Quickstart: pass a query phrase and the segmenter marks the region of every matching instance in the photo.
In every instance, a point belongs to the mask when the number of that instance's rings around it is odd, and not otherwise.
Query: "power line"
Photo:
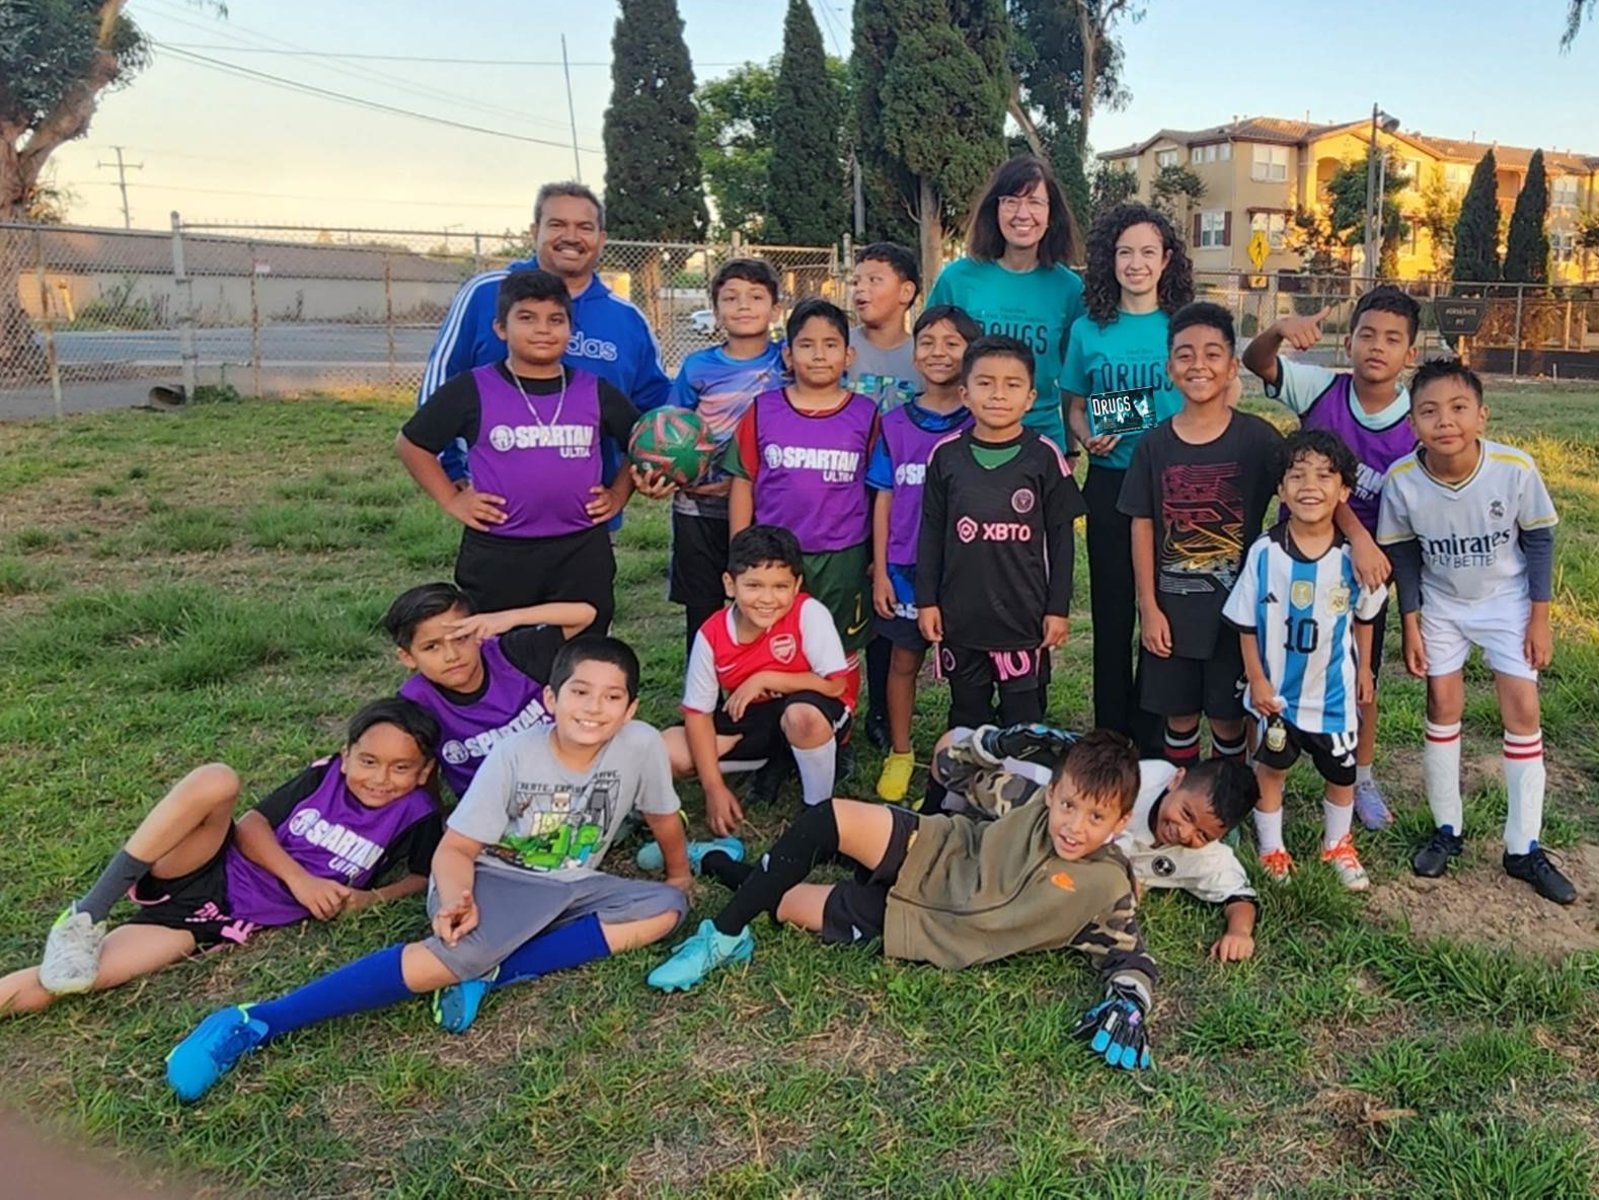
[[[258,198],[308,200],[334,202],[349,201],[351,197],[288,193],[242,189],[227,189],[147,182],[126,184],[130,189]],[[452,208],[502,209],[507,208],[526,209],[525,199],[501,203],[416,200],[381,197],[362,197],[360,203],[367,204]],[[118,186],[110,180],[72,181],[71,186]]]
[[[828,4],[827,0],[810,0],[810,5],[813,10],[820,13],[834,47],[835,55],[841,59],[848,57],[842,47],[841,40]]]
[[[238,77],[371,110],[409,118],[456,129],[564,150],[568,148],[568,143],[470,124],[412,110],[259,71],[183,50],[166,43],[155,42],[158,47],[182,61]],[[579,145],[578,150],[598,155],[604,152],[592,147]]]
[[[379,61],[423,64],[518,67],[562,68],[561,59],[535,60],[322,51],[308,49],[204,44],[168,44],[191,50],[227,50],[242,53],[254,53],[318,59],[346,59],[354,61]],[[747,60],[731,61],[696,61],[694,67],[735,67],[747,65]],[[573,67],[608,68],[613,64],[608,60],[572,60],[568,65]]]

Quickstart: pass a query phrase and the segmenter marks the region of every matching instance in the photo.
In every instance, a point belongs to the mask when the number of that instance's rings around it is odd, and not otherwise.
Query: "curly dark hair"
[[[1120,312],[1121,290],[1115,275],[1115,250],[1118,239],[1128,228],[1141,224],[1153,225],[1159,232],[1170,257],[1157,284],[1158,308],[1169,315],[1191,301],[1194,293],[1192,267],[1185,245],[1169,218],[1157,209],[1140,203],[1126,202],[1105,211],[1094,222],[1087,236],[1084,299],[1088,316],[1102,328],[1115,320]]]

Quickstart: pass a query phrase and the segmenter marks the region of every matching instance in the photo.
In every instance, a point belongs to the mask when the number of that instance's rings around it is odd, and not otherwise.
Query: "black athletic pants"
[[[1134,662],[1137,604],[1131,549],[1131,519],[1118,511],[1117,504],[1126,471],[1091,465],[1082,491],[1087,508],[1086,534],[1093,643],[1092,651],[1094,726],[1137,736],[1138,696],[1134,686]]]

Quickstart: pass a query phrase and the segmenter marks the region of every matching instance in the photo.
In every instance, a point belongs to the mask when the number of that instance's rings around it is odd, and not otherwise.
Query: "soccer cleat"
[[[1381,791],[1373,780],[1364,780],[1356,783],[1354,790],[1354,807],[1356,816],[1367,830],[1376,831],[1387,827],[1392,824],[1394,818],[1386,803]]]
[[[1529,883],[1541,897],[1561,905],[1569,905],[1576,900],[1576,890],[1570,881],[1550,860],[1542,847],[1533,842],[1528,853],[1520,855],[1504,854],[1502,862],[1505,872],[1513,878]]]
[[[77,994],[90,991],[97,977],[101,948],[108,930],[105,922],[95,922],[88,912],[79,912],[70,906],[57,917],[49,932],[38,971],[40,984],[45,990],[57,995]]]
[[[701,873],[701,866],[704,856],[713,851],[722,851],[737,863],[744,860],[746,849],[742,841],[734,837],[724,837],[706,841],[691,841],[687,843],[687,853],[691,872],[697,876]],[[664,870],[664,857],[658,842],[652,840],[644,844],[636,853],[635,862],[638,869],[652,873],[658,873]]]
[[[1463,839],[1448,826],[1442,826],[1435,829],[1429,841],[1415,853],[1412,859],[1413,874],[1422,877],[1435,878],[1444,875],[1450,860],[1460,855],[1463,850]]]
[[[835,754],[835,771],[832,791],[834,795],[844,794],[845,784],[853,772],[856,761],[856,754],[853,739],[836,743]]]
[[[1295,866],[1294,860],[1285,848],[1260,855],[1260,863],[1268,879],[1275,883],[1285,883],[1290,880]]]
[[[500,970],[496,966],[489,974],[477,979],[462,981],[433,992],[431,1010],[435,1024],[451,1034],[460,1035],[467,1032],[475,1020],[484,998],[491,990]]]
[[[868,717],[865,723],[865,736],[870,743],[879,750],[888,751],[892,743],[891,735],[888,726],[886,716],[874,711]]]
[[[753,806],[770,806],[777,801],[781,787],[794,768],[794,761],[791,753],[785,745],[777,751],[761,766],[752,773],[743,798],[745,804]]]
[[[267,1025],[249,1016],[249,1006],[234,1006],[212,1013],[166,1057],[166,1079],[181,1101],[188,1103],[197,1101],[246,1054],[261,1044],[269,1034]]]
[[[985,755],[998,762],[1008,758],[1053,767],[1078,740],[1077,735],[1045,724],[1035,723],[1014,725],[1002,728],[984,726],[977,731],[978,745]]]
[[[1323,849],[1320,860],[1329,865],[1347,890],[1362,891],[1369,889],[1370,879],[1358,857],[1351,835],[1346,834],[1332,847]]]
[[[721,934],[710,919],[703,921],[695,934],[675,948],[671,957],[653,970],[646,979],[650,987],[666,992],[687,991],[700,983],[714,970],[729,963],[748,963],[753,956],[755,941],[747,926],[735,936]]]
[[[913,753],[895,753],[886,756],[876,786],[876,795],[885,802],[896,803],[903,801],[908,792],[915,764]]]

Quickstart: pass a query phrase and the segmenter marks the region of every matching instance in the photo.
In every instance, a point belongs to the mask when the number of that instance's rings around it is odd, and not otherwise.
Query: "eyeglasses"
[[[1047,214],[1049,210],[1049,203],[1047,197],[1027,196],[1013,196],[1001,196],[998,201],[998,209],[1002,212],[1013,214],[1025,208],[1031,212]]]

